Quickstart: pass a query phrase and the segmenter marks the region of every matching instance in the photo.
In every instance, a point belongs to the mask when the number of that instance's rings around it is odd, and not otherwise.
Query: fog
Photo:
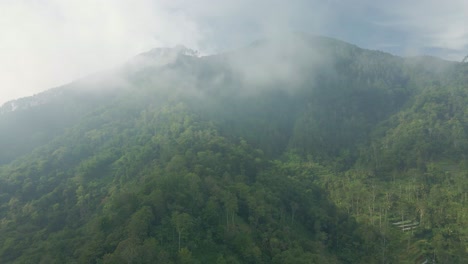
[[[311,34],[331,36],[368,48],[382,50],[404,56],[423,54],[433,55],[452,60],[461,60],[468,51],[467,45],[468,41],[468,4],[462,0],[438,1],[372,1],[368,0],[348,1],[337,0],[321,1],[275,1],[258,0],[254,1],[240,0],[217,1],[211,0],[189,1],[175,0],[115,0],[77,0],[61,1],[57,0],[21,1],[5,0],[0,3],[0,104],[12,99],[29,95],[70,82],[87,75],[121,65],[137,54],[159,47],[170,47],[182,45],[198,51],[202,56],[236,49],[259,39],[287,31],[301,31]],[[293,74],[288,65],[276,65],[279,67],[269,72],[278,77]],[[255,68],[250,68],[255,75],[247,78],[261,82],[267,81],[263,73],[255,73]]]
[[[329,66],[330,54],[328,54],[329,50],[324,50],[323,44],[314,41],[316,37],[290,32],[275,34],[233,54],[229,54],[227,63],[232,70],[238,77],[242,83],[242,92],[248,94],[253,94],[270,88],[280,89],[288,92],[292,92],[306,82],[312,82],[318,71],[322,71]]]

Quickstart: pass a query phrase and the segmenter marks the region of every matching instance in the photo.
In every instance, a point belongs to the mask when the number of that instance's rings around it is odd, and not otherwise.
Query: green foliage
[[[279,82],[264,90],[237,80],[237,74],[224,63],[230,57],[180,58],[171,66],[127,73],[134,89],[102,94],[80,94],[95,99],[84,105],[70,98],[61,105],[58,99],[35,110],[0,114],[0,199],[0,263],[421,263],[426,260],[444,263],[467,263],[468,219],[468,188],[467,181],[468,121],[467,66],[430,59],[403,59],[383,53],[364,50],[334,40],[317,38],[310,41],[329,56],[321,69],[298,83]],[[182,80],[170,79],[174,76],[188,74],[192,87]],[[34,125],[33,119],[43,120],[36,133],[27,133]],[[415,228],[406,230],[398,222],[413,223]],[[171,83],[154,82],[154,75]],[[315,69],[313,65],[304,65],[303,72]],[[177,85],[188,89],[186,93],[176,89]]]

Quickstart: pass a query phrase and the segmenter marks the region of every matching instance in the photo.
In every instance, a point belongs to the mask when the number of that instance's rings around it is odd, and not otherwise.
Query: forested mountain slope
[[[330,38],[293,34],[259,41],[245,48],[223,54],[201,57],[186,48],[158,49],[140,55],[120,68],[5,105],[0,112],[0,210],[0,262],[5,263],[424,263],[465,263],[468,257],[468,183],[467,179],[468,123],[468,65],[426,57],[402,58],[377,51],[370,51]]]

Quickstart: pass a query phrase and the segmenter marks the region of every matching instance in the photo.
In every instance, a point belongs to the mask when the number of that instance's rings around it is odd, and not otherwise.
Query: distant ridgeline
[[[468,263],[468,162],[468,64],[441,60],[433,57],[402,58],[378,51],[370,51],[331,38],[293,34],[258,41],[247,47],[227,53],[202,57],[187,48],[157,49],[139,55],[119,69],[91,76],[35,96],[6,103],[0,110],[0,263]]]

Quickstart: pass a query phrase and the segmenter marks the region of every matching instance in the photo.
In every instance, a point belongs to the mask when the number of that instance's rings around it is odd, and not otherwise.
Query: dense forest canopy
[[[468,64],[444,61],[433,57],[402,58],[378,51],[370,51],[330,38],[293,34],[259,41],[245,48],[223,54],[201,57],[186,48],[155,50],[142,54],[118,69],[86,78],[32,97],[6,103],[0,110],[0,263],[468,263],[468,107]]]

